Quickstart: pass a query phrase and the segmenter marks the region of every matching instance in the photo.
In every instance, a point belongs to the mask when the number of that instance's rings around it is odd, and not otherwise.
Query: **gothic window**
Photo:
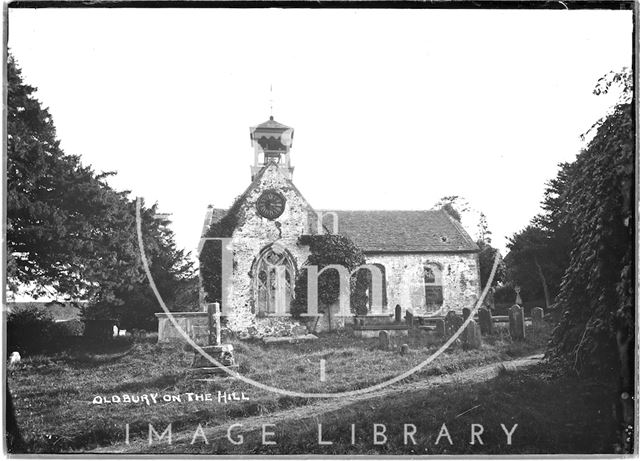
[[[425,300],[425,307],[428,312],[438,310],[443,304],[443,298],[442,275],[440,269],[437,267],[428,265],[430,266],[424,266],[423,274],[424,278]]]
[[[274,245],[269,247],[262,252],[255,264],[254,273],[254,290],[255,312],[267,314],[286,313],[290,313],[290,306],[294,291],[295,269],[292,258],[288,252],[283,248],[279,248]]]

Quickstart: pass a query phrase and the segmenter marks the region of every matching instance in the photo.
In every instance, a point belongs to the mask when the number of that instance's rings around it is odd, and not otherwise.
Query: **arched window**
[[[443,303],[443,298],[442,275],[440,268],[433,265],[425,265],[423,271],[425,295],[425,307],[428,313],[429,312],[435,311],[442,307]]]
[[[379,268],[382,273],[382,301],[383,307],[387,308],[387,288],[386,269],[384,265],[379,263],[375,263],[374,265]],[[369,307],[371,310],[372,304],[372,296],[369,296]],[[369,282],[369,287],[371,287],[371,276],[369,273],[370,284]]]
[[[287,250],[277,245],[272,245],[262,250],[254,265],[253,275],[254,279],[254,313],[262,312],[267,314],[290,313],[290,306],[294,291],[294,284],[296,271],[293,259]]]

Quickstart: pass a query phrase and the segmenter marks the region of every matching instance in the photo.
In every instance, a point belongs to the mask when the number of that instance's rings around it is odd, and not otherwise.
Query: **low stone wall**
[[[208,345],[208,337],[209,331],[208,316],[208,312],[176,312],[170,314],[182,330],[199,345]],[[155,313],[156,318],[158,318],[158,342],[181,341],[186,343],[186,340],[181,332],[175,327],[168,314],[164,313]]]

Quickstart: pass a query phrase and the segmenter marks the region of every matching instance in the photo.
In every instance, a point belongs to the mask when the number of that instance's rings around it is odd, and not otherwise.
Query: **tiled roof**
[[[366,253],[391,253],[452,252],[476,252],[480,249],[464,229],[461,224],[452,218],[444,210],[424,210],[418,211],[384,210],[371,211],[355,210],[318,210],[327,212],[334,211],[338,214],[339,233],[348,237]],[[213,209],[212,223],[220,220],[226,213],[227,209]],[[329,232],[332,228],[332,218],[325,218],[325,226]]]
[[[442,210],[404,211],[400,210],[358,211],[343,211],[335,210],[338,215],[339,233],[348,237],[366,253],[404,252],[408,253],[431,252],[475,252],[480,249],[459,223]],[[326,218],[325,225],[332,230],[331,218]]]

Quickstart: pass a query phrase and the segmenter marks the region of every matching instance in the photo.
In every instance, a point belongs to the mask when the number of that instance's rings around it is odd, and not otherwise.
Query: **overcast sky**
[[[253,155],[248,128],[268,119],[272,98],[275,119],[295,128],[292,156],[295,183],[315,209],[429,209],[444,195],[460,195],[486,214],[494,245],[504,250],[506,238],[524,227],[538,211],[546,182],[555,176],[558,162],[573,160],[582,147],[580,137],[613,103],[612,97],[591,95],[596,81],[608,71],[631,65],[632,12],[628,11],[526,11],[416,10],[46,9],[9,10],[9,45],[28,83],[38,88],[37,96],[51,111],[63,149],[99,170],[119,172],[109,183],[160,205],[161,211],[171,213],[179,246],[196,249],[207,204],[225,208],[248,186]],[[474,234],[477,223],[469,216],[463,224]]]

